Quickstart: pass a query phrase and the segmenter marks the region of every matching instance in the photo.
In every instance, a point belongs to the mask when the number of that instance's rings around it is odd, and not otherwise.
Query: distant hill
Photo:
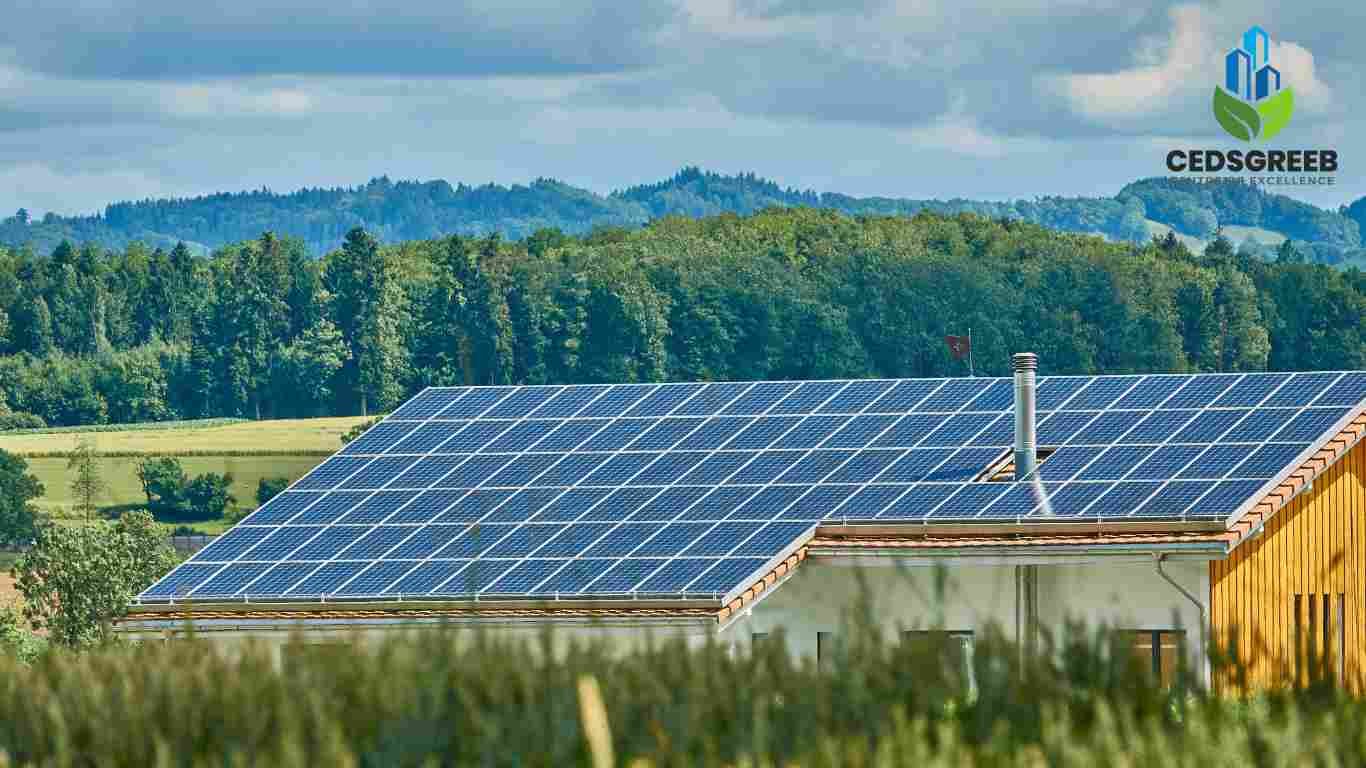
[[[726,176],[687,167],[670,179],[602,195],[547,178],[525,185],[453,186],[445,181],[395,181],[382,177],[355,188],[305,189],[283,195],[266,190],[188,198],[113,203],[98,215],[66,217],[51,215],[32,221],[19,214],[0,221],[0,243],[49,251],[63,239],[118,247],[137,240],[162,247],[182,240],[201,251],[252,238],[267,230],[300,238],[317,255],[336,247],[347,230],[361,225],[387,241],[426,239],[454,233],[476,235],[496,232],[517,239],[547,227],[578,235],[599,227],[637,227],[665,215],[700,217],[727,212],[745,214],[770,207],[808,206],[833,209],[854,215],[912,215],[923,210],[949,214],[971,212],[995,218],[1022,219],[1060,230],[1097,233],[1113,240],[1140,241],[1171,230],[1191,243],[1205,243],[1221,230],[1238,246],[1266,254],[1287,238],[1311,260],[1327,263],[1366,262],[1361,233],[1366,227],[1366,197],[1335,212],[1238,182],[1206,184],[1158,178],[1136,181],[1111,198],[1046,197],[1006,202],[865,197],[784,188],[752,174]]]

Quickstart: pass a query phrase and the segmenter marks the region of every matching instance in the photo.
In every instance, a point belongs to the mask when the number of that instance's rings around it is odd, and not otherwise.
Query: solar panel
[[[1366,373],[1220,374],[1040,378],[1038,392],[1041,485],[985,481],[1009,457],[1013,434],[1013,382],[1008,379],[954,379],[434,388],[423,391],[140,595],[141,600],[373,599],[396,597],[553,598],[559,596],[719,597],[740,586],[820,523],[1003,523],[1063,520],[1224,520],[1363,407]]]

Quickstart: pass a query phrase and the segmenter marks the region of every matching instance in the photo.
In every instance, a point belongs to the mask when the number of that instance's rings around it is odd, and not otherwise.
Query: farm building
[[[1195,662],[1209,639],[1238,648],[1259,685],[1328,674],[1360,686],[1366,656],[1366,372],[1036,377],[1034,355],[1016,355],[1014,378],[981,378],[434,388],[425,390],[136,598],[119,631],[137,639],[171,637],[192,624],[197,634],[227,640],[286,637],[297,629],[324,643],[436,623],[533,633],[551,622],[563,637],[590,634],[628,643],[668,634],[741,646],[780,631],[795,651],[820,657],[838,642],[842,615],[860,595],[885,630],[971,652],[974,637],[994,623],[1028,645],[1074,618],[1124,629],[1156,674],[1170,675],[1182,653]]]

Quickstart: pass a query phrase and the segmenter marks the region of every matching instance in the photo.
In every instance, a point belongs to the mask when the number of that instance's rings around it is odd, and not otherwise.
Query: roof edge
[[[1227,527],[1229,531],[1237,536],[1228,544],[1230,551],[1259,532],[1266,522],[1302,492],[1312,488],[1314,481],[1366,437],[1366,409],[1351,419],[1279,483],[1268,491]]]

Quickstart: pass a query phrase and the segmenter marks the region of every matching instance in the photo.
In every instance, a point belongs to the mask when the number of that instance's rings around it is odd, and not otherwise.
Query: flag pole
[[[968,351],[969,373],[969,377],[971,378],[975,377],[975,374],[973,364],[973,359],[972,338],[971,329],[969,326],[968,331]]]

